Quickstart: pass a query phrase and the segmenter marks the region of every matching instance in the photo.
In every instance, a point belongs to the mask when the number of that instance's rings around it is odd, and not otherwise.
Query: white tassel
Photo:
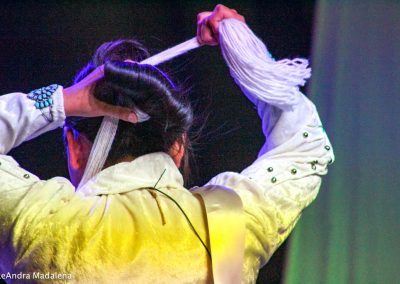
[[[219,29],[220,38],[219,39],[223,55],[231,71],[231,74],[235,81],[250,100],[254,103],[256,98],[283,109],[287,109],[291,105],[295,105],[299,97],[299,90],[298,85],[303,86],[305,82],[311,75],[311,70],[306,59],[295,59],[291,60],[287,59],[275,61],[270,57],[266,47],[261,40],[257,38],[247,25],[239,21],[232,19],[228,19],[221,22]]]

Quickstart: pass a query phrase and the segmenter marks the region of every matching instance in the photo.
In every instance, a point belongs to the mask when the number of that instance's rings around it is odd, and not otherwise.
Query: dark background
[[[68,86],[75,73],[86,63],[97,46],[104,42],[120,38],[134,37],[142,41],[149,49],[154,54],[194,36],[196,29],[196,16],[198,12],[213,9],[218,2],[212,1],[108,1],[81,3],[77,1],[63,2],[46,2],[34,3],[22,2],[0,4],[0,93],[4,94],[16,91],[27,92],[35,88],[55,83]],[[240,171],[253,162],[264,141],[258,116],[252,105],[241,93],[234,83],[223,60],[218,47],[203,47],[160,66],[169,73],[173,80],[190,89],[190,96],[198,114],[209,117],[201,139],[197,141],[195,149],[197,168],[193,172],[193,179],[190,185],[203,184],[218,173],[225,171]],[[310,54],[314,1],[224,1],[225,5],[234,8],[244,15],[249,26],[266,44],[275,59],[300,56],[308,58]],[[10,153],[22,166],[44,179],[56,176],[68,176],[62,138],[62,130],[58,129],[22,145]],[[284,263],[285,245],[283,245],[260,272],[258,283],[280,283]]]

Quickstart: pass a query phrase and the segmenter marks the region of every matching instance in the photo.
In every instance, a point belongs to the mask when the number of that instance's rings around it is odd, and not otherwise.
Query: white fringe
[[[219,29],[220,38],[219,39],[223,55],[230,69],[231,74],[235,81],[250,100],[254,103],[254,98],[265,101],[269,104],[286,110],[291,105],[295,105],[299,97],[299,90],[298,85],[303,86],[308,78],[311,76],[311,70],[308,66],[308,60],[296,58],[292,60],[286,59],[278,61],[273,60],[269,55],[267,49],[261,40],[256,37],[246,24],[233,19],[228,19],[221,22]]]

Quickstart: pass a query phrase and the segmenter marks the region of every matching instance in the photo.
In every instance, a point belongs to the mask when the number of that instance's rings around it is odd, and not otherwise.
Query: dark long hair
[[[188,180],[190,171],[189,160],[191,153],[190,139],[187,134],[193,122],[193,116],[190,104],[186,96],[176,88],[166,74],[153,66],[123,61],[127,60],[140,61],[149,56],[147,50],[137,41],[129,39],[105,43],[99,47],[93,57],[91,62],[79,72],[75,79],[76,84],[98,66],[104,64],[104,78],[97,83],[93,91],[96,98],[109,104],[132,108],[137,108],[151,116],[148,121],[136,124],[120,121],[116,135],[109,154],[106,161],[106,165],[114,165],[126,157],[131,157],[135,158],[153,152],[168,152],[176,140],[185,146],[185,154],[181,167],[185,180]],[[84,135],[93,143],[103,118],[68,117],[65,124]]]

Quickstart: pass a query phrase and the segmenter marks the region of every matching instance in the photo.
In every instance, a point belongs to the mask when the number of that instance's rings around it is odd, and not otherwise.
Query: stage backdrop
[[[399,283],[400,246],[399,242],[400,228],[400,160],[400,5],[399,1],[335,1],[321,0],[318,5],[316,16],[315,37],[313,48],[313,77],[311,87],[311,96],[317,105],[336,154],[336,160],[322,186],[319,197],[312,207],[306,210],[291,239],[285,282],[289,284],[302,283],[324,283],[328,284],[345,283]]]

